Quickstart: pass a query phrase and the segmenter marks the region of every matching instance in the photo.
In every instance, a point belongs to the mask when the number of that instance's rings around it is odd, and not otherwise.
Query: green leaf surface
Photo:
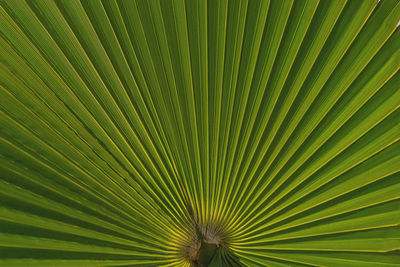
[[[348,266],[400,266],[400,0],[336,0],[230,0],[0,0],[0,266]]]

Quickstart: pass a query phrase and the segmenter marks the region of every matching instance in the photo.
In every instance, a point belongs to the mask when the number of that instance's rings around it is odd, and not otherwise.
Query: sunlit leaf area
[[[0,267],[109,266],[165,266],[220,267],[269,266],[388,267],[400,264],[400,0],[0,0]]]

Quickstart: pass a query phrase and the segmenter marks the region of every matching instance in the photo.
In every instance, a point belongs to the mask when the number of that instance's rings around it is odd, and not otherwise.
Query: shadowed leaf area
[[[174,266],[201,267],[290,266],[377,267],[400,266],[400,0],[35,0],[0,0],[0,266],[50,266]]]

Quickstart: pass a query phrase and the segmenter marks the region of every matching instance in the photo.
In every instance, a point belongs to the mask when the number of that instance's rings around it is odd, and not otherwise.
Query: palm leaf
[[[400,260],[400,30],[400,4],[398,0],[336,1],[304,0],[236,1],[172,0],[168,1],[126,0],[0,0],[0,266],[399,266]]]

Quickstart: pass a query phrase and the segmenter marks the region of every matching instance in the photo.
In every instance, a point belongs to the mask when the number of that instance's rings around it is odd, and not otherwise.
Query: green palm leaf
[[[220,1],[190,0],[0,0],[0,266],[400,266],[400,30],[400,4],[398,0],[367,1],[281,0]]]

